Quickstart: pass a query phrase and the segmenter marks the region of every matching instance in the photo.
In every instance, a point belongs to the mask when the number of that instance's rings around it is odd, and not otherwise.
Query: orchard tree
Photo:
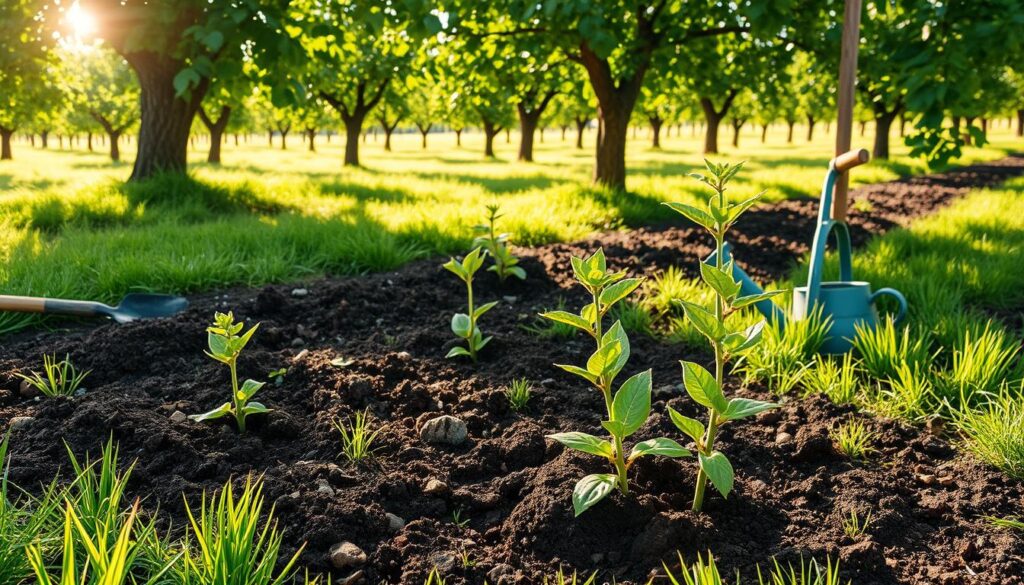
[[[414,69],[419,72],[416,76],[411,76],[405,81],[407,106],[410,119],[421,134],[421,146],[424,151],[427,147],[427,136],[436,124],[444,118],[445,103],[448,97],[436,67],[433,67],[435,52],[424,50],[417,57]]]
[[[565,132],[570,126],[574,126],[576,131],[575,148],[584,149],[583,139],[586,128],[595,117],[597,108],[596,99],[588,82],[584,79],[570,75],[561,92],[554,99],[551,107],[552,111],[551,121],[562,129],[564,140]]]
[[[730,108],[728,118],[733,130],[732,146],[738,149],[741,130],[746,124],[755,114],[755,101],[756,97],[748,90],[744,89],[734,99]]]
[[[650,125],[652,136],[652,148],[661,149],[661,134],[663,126],[666,122],[671,123],[677,116],[679,101],[672,95],[679,82],[671,75],[649,76],[642,88],[636,111],[645,123]]]
[[[275,86],[274,98],[279,104],[295,101],[301,89],[288,82],[290,68],[286,66],[288,59],[297,53],[294,39],[301,31],[287,22],[290,0],[240,0],[211,2],[207,0],[162,0],[156,3],[137,0],[79,0],[81,8],[96,19],[96,35],[122,55],[136,73],[141,91],[141,116],[137,155],[130,181],[144,180],[160,172],[185,173],[187,166],[187,149],[193,120],[214,80],[242,75],[243,64],[260,67],[272,65],[282,74]]]
[[[377,118],[385,134],[384,150],[388,152],[392,150],[391,138],[394,131],[402,121],[406,119],[409,115],[408,95],[404,93],[405,87],[397,83],[389,85],[382,98],[377,109]]]
[[[494,139],[500,132],[509,128],[514,124],[514,118],[512,104],[516,97],[515,90],[508,82],[511,74],[504,68],[512,66],[502,59],[486,61],[487,55],[470,50],[460,39],[448,39],[444,53],[445,62],[441,65],[446,74],[449,86],[458,88],[449,99],[459,101],[464,109],[464,120],[481,128],[485,136],[484,155],[489,158],[495,158]]]
[[[61,53],[63,73],[62,77],[72,110],[86,112],[108,137],[111,159],[116,162],[121,161],[119,144],[123,134],[139,120],[139,89],[134,73],[122,57],[108,48],[97,45],[64,47]]]
[[[625,156],[628,127],[648,70],[664,71],[677,60],[676,55],[692,42],[704,38],[750,31],[772,35],[779,34],[784,18],[790,18],[795,1],[763,0],[745,0],[736,12],[733,4],[710,0],[685,1],[681,0],[567,0],[563,2],[537,2],[533,0],[446,0],[441,6],[448,19],[448,31],[474,40],[497,36],[538,35],[559,48],[566,58],[582,66],[598,101],[599,134],[594,171],[595,182],[618,189],[625,188],[626,173]],[[801,17],[808,16],[807,12],[793,11]]]
[[[824,61],[815,59],[806,51],[797,51],[791,70],[791,82],[790,89],[786,94],[797,101],[799,113],[804,117],[807,127],[807,141],[812,142],[816,124],[821,120],[830,118],[835,116],[837,88],[836,74],[838,69],[838,60],[832,59]]]
[[[352,0],[296,0],[296,11],[301,13],[305,21],[303,40],[309,59],[308,76],[314,91],[338,112],[346,129],[345,166],[359,166],[359,140],[366,117],[375,110],[393,81],[407,76],[416,48],[426,31],[425,19],[430,21],[430,28],[436,32],[441,27],[436,17],[428,17],[424,6],[412,0],[400,3],[390,3],[377,0],[368,2]]]
[[[32,0],[4,0],[0,5],[0,161],[13,159],[12,140],[15,133],[32,125],[48,110],[59,106],[62,96],[54,82],[56,75],[55,57],[46,44],[49,34],[38,15],[39,3]]]

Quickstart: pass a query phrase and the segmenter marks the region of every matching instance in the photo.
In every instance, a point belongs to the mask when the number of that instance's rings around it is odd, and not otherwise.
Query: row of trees
[[[293,131],[305,133],[311,146],[320,128],[341,122],[346,134],[345,165],[359,165],[359,138],[369,123],[382,125],[387,147],[392,132],[403,124],[417,126],[425,142],[431,128],[442,123],[459,134],[468,125],[483,130],[487,155],[493,155],[493,137],[514,124],[520,128],[519,159],[532,161],[534,133],[541,124],[581,129],[596,119],[595,182],[624,188],[627,127],[641,121],[651,126],[656,146],[664,125],[703,118],[707,153],[718,152],[719,125],[728,120],[736,133],[747,124],[805,123],[812,134],[817,123],[833,116],[841,6],[840,0],[747,0],[737,5],[713,0],[529,0],[404,0],[400,1],[296,0],[217,2],[182,0],[144,3],[131,0],[79,0],[80,9],[94,16],[100,47],[69,38],[66,5],[49,0],[0,0],[0,137],[4,137],[4,155],[10,156],[10,136],[21,127],[56,124],[64,103],[67,123],[104,131],[115,146],[120,135],[137,125],[139,145],[131,180],[144,179],[158,172],[185,172],[187,143],[194,124],[201,123],[213,138],[210,160],[220,160],[219,146],[230,129],[261,125],[284,136]],[[889,129],[897,118],[913,125],[907,139],[917,154],[940,161],[957,156],[965,139],[980,139],[970,120],[1015,111],[1024,125],[1024,90],[1020,66],[1024,43],[1011,16],[1024,14],[1024,0],[994,0],[984,3],[935,3],[929,0],[866,0],[857,88],[861,110],[876,124],[875,157],[888,157]]]

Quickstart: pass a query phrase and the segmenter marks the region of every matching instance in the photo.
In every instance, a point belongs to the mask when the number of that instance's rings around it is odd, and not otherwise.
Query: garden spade
[[[119,304],[113,307],[100,302],[0,295],[0,311],[84,317],[106,316],[119,323],[127,323],[137,320],[172,316],[185,310],[188,306],[188,301],[184,298],[171,295],[136,293],[126,295]]]

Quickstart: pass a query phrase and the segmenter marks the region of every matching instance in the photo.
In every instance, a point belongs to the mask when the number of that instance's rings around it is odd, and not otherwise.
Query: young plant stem
[[[494,211],[489,216],[489,235],[491,244],[494,249],[492,252],[497,268],[497,273],[499,277],[499,282],[504,283],[506,276],[504,261],[497,251],[499,245],[495,237],[495,224],[496,220]]]
[[[718,428],[718,416],[713,408],[708,408],[709,419],[706,434],[702,445],[697,445],[702,454],[708,455],[712,454]],[[719,340],[712,340],[715,356],[715,379],[720,389],[724,386],[724,352],[723,343]],[[708,478],[702,467],[698,472],[695,494],[691,509],[699,512],[702,508]],[[716,232],[714,236],[716,241],[716,268],[720,270],[724,268],[723,256],[724,240],[724,233]],[[725,300],[720,294],[716,292],[715,314],[717,322],[722,323],[724,319],[725,309]],[[720,205],[724,208],[724,191],[717,188]]]
[[[232,360],[229,365],[233,391],[232,400],[234,407],[234,411],[238,428],[240,434],[244,434],[246,429],[245,424],[245,416],[241,405],[238,398],[239,392],[237,373],[237,360]]]
[[[469,339],[468,346],[471,359],[475,364],[477,361],[477,351],[475,345],[472,340],[476,330],[476,320],[474,308],[474,299],[472,281],[472,275],[466,281],[468,296],[468,313],[470,321]]]
[[[627,476],[627,469],[622,438],[612,433],[614,449],[614,464],[617,472],[619,488],[622,494],[628,495],[629,491]],[[600,290],[595,289],[592,293],[596,315],[595,332],[596,347],[600,350],[603,335],[602,310],[600,303]],[[609,420],[612,420],[612,396],[611,381],[606,379],[606,376],[601,376],[597,381],[605,401]]]

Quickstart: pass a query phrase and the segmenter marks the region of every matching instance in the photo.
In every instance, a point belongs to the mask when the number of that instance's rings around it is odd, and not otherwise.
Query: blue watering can
[[[867,150],[846,152],[830,162],[822,190],[817,225],[812,245],[807,287],[796,287],[793,292],[792,320],[805,320],[818,306],[831,323],[829,334],[819,351],[828,354],[841,354],[850,351],[856,331],[855,326],[874,328],[879,319],[874,305],[877,298],[886,295],[894,297],[900,306],[894,321],[900,322],[906,314],[907,301],[900,292],[891,288],[883,288],[872,293],[869,282],[853,280],[851,254],[852,247],[848,227],[844,221],[832,218],[832,201],[835,184],[841,174],[868,161]],[[839,254],[840,268],[840,281],[822,282],[824,259],[830,233],[834,234]],[[787,316],[780,307],[769,299],[755,304],[756,308],[770,320],[784,327]],[[734,262],[733,276],[741,285],[741,295],[757,294],[764,291]],[[731,258],[729,244],[723,245],[723,260],[727,261]],[[716,263],[716,254],[712,253],[704,262],[711,264]]]

